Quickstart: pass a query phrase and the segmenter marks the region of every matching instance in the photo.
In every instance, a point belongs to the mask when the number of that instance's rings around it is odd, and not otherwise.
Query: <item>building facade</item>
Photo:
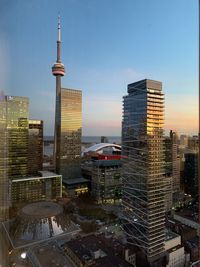
[[[37,175],[39,170],[41,171],[43,167],[43,121],[41,120],[29,120],[28,140],[28,174],[31,175]]]
[[[3,221],[8,218],[9,202],[9,188],[8,167],[8,148],[7,127],[7,116],[6,99],[3,93],[0,96],[0,137],[1,135],[0,142],[0,221]]]
[[[18,178],[22,178],[27,176],[28,168],[27,164],[28,162],[28,110],[29,102],[28,98],[24,97],[12,96],[7,96],[1,95],[0,100],[0,129],[1,133],[0,148],[0,170],[1,174],[0,185],[0,216],[1,220],[8,218],[9,214],[8,210],[11,204],[11,200],[10,181]]]
[[[169,231],[166,231],[165,245],[165,249],[166,253],[167,263],[166,267],[177,267],[188,266],[189,262],[188,261],[186,266],[186,257],[184,247],[181,243],[181,236],[173,232],[168,230]]]
[[[29,102],[28,98],[24,97],[14,96],[6,96],[7,120],[8,142],[8,174],[10,179],[14,179],[19,178],[26,177],[28,173],[28,130]]]
[[[60,161],[59,166],[60,168],[59,173],[63,176],[63,180],[80,178],[81,174],[80,162],[81,156],[81,143],[82,121],[82,93],[80,90],[70,89],[63,89],[62,87],[61,92],[61,128],[60,151]]]
[[[111,156],[109,157],[105,155],[104,159],[99,159],[93,162],[92,172],[91,185],[91,192],[92,196],[94,196],[98,204],[99,203],[108,203],[110,204],[119,203],[121,199],[122,193],[122,188],[121,169],[122,163],[120,158],[116,159],[116,158]]]
[[[128,85],[128,95],[124,96],[123,109],[122,134],[122,153],[123,161],[122,178],[123,188],[122,195],[123,227],[127,234],[129,241],[140,248],[146,255],[149,263],[153,265],[158,260],[161,258],[164,252],[165,226],[164,227],[165,219],[164,171],[163,161],[164,163],[163,142],[164,104],[164,95],[162,91],[162,82],[145,79]]]
[[[194,198],[198,196],[198,152],[189,152],[184,154],[185,161],[184,164],[184,186],[185,192],[191,195],[192,195]]]
[[[39,172],[37,177],[28,177],[20,179],[16,179],[11,181],[11,190],[12,202],[14,206],[17,202],[17,204],[21,202],[29,202],[45,200],[51,200],[56,199],[62,197],[62,176],[54,173],[45,171],[40,171],[42,172]]]
[[[177,202],[179,200],[180,186],[180,179],[181,163],[180,156],[178,152],[179,145],[178,144],[178,136],[176,132],[170,131],[170,136],[172,143],[172,168],[173,186],[173,202]]]

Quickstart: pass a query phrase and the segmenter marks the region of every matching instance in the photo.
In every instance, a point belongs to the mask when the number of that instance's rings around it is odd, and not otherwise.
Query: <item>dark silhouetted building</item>
[[[185,153],[184,158],[185,156],[184,169],[184,182],[185,192],[193,196],[193,197],[197,197],[198,193],[198,153],[196,152],[192,152],[190,153]]]
[[[28,134],[29,132],[28,141],[28,174],[31,175],[37,175],[39,170],[40,171],[41,171],[43,167],[43,121],[41,120],[29,120],[29,127]]]
[[[28,98],[24,97],[12,96],[6,96],[7,114],[7,120],[8,142],[8,174],[10,179],[26,177],[28,173],[28,112],[29,102]]]

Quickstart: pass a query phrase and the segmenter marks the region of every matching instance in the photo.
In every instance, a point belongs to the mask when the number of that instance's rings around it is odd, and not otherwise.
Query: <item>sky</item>
[[[69,88],[81,89],[83,93],[83,135],[94,135],[117,136],[121,135],[122,106],[122,97],[127,94],[127,84],[146,78],[161,81],[165,95],[165,126],[166,134],[171,129],[180,133],[197,134],[198,128],[198,0],[192,0],[92,0],[0,0],[0,90],[10,95],[25,96],[29,97],[30,103],[30,118],[44,120],[45,130],[45,135],[53,135],[55,104],[55,78],[51,73],[51,68],[56,59],[57,19],[59,12],[61,17],[61,59],[66,69],[66,75],[62,79],[62,87]]]

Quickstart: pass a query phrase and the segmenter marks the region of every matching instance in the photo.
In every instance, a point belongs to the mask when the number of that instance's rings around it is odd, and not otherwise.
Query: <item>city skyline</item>
[[[181,1],[180,0],[161,3],[157,0],[151,1],[151,4],[146,1],[117,1],[108,3],[104,1],[87,1],[69,0],[56,3],[52,1],[18,1],[2,2],[0,21],[1,22],[0,31],[2,45],[0,49],[1,62],[0,90],[5,90],[5,94],[27,96],[30,100],[30,118],[44,120],[44,135],[53,135],[54,120],[55,84],[49,69],[55,61],[55,54],[57,31],[57,16],[60,10],[62,25],[62,60],[66,67],[67,74],[63,79],[63,87],[83,89],[83,135],[121,135],[121,99],[128,83],[145,78],[155,79],[163,82],[163,86],[166,97],[166,121],[165,128],[167,132],[172,129],[181,133],[197,134],[197,41],[198,37],[197,8],[197,2]]]

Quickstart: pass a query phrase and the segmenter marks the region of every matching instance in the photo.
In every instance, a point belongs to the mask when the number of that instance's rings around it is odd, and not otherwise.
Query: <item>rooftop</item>
[[[132,266],[127,262],[125,261],[123,252],[125,248],[125,246],[120,243],[115,239],[107,239],[102,235],[97,236],[93,235],[89,235],[76,240],[73,240],[66,243],[66,246],[77,255],[78,258],[83,262],[90,262],[90,266],[107,267],[128,267]]]
[[[67,179],[63,179],[63,183],[68,185],[72,185],[77,184],[86,183],[90,181],[82,177],[79,178]]]
[[[50,171],[39,171],[39,174],[37,176],[23,177],[25,178],[16,179],[12,179],[12,182],[30,181],[33,180],[45,179],[57,177],[61,177],[61,175],[55,173]]]
[[[63,208],[58,204],[48,201],[42,201],[40,202],[35,202],[27,205],[22,208],[14,219],[5,222],[3,225],[11,244],[13,248],[25,247],[35,243],[42,242],[48,239],[78,231],[80,229],[70,219],[68,215],[63,213]]]
[[[35,247],[30,250],[30,253],[37,258],[42,267],[65,267],[71,267],[75,265],[70,265],[69,261],[63,254],[59,249],[54,242],[43,245]]]
[[[167,229],[165,235],[165,241],[168,241],[173,239],[177,237],[179,237],[179,235],[175,233],[170,230]]]

